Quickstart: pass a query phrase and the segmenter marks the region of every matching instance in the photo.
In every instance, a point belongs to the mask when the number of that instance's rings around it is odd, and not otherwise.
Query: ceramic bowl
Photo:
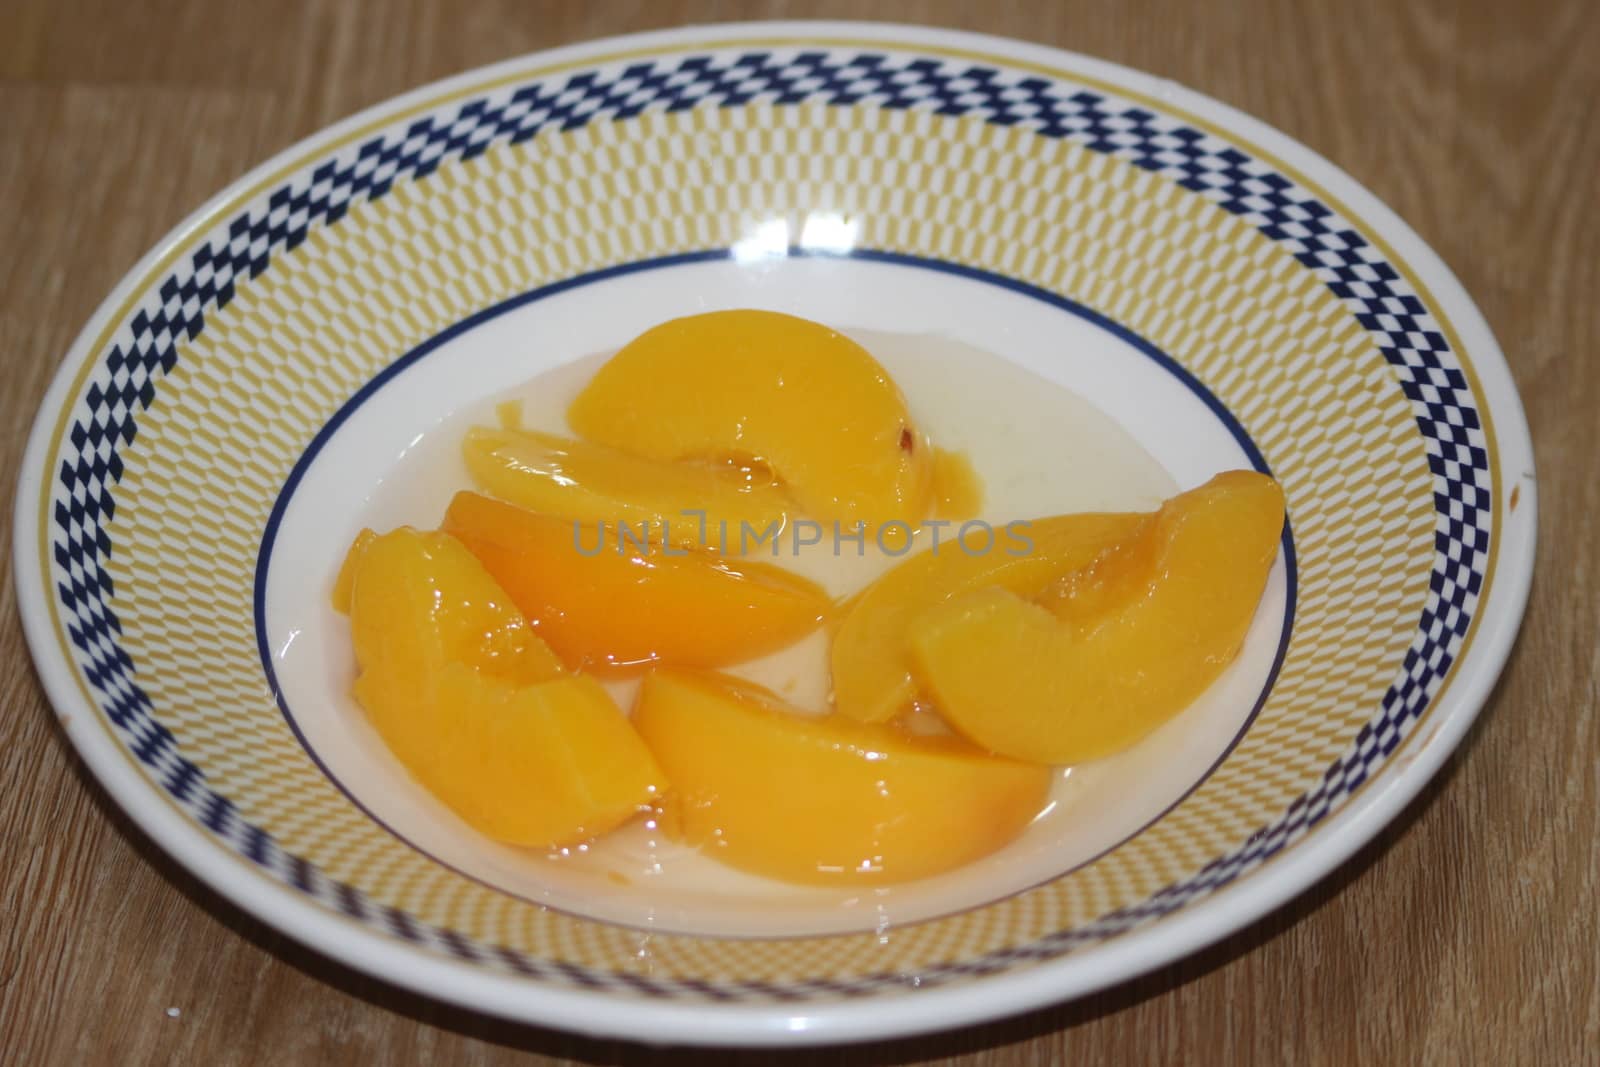
[[[166,237],[109,296],[75,343],[43,404],[20,472],[14,562],[26,632],[48,694],[91,771],[149,835],[229,900],[323,953],[421,993],[518,1020],[645,1041],[752,1044],[859,1040],[960,1026],[1098,990],[1224,937],[1306,888],[1373,836],[1440,767],[1481,707],[1518,627],[1533,563],[1535,504],[1529,435],[1505,362],[1479,313],[1439,259],[1401,221],[1332,165],[1263,124],[1171,83],[1079,56],[994,38],[892,26],[818,23],[699,28],[596,42],[481,69],[392,100],[293,147],[227,189]],[[405,456],[457,413],[677,315],[722,305],[784,309],[855,331],[924,336],[964,346],[1071,390],[1137,443],[1179,487],[1231,466],[1269,470],[1287,491],[1289,531],[1244,655],[1209,700],[1108,768],[1087,768],[1069,820],[970,870],[881,897],[652,889],[546,875],[537,859],[476,839],[397,769],[348,697],[349,645],[326,595],[343,549],[363,522],[412,521],[429,489],[406,493]],[[944,421],[980,428],[1065,422],[1065,408],[1001,409],[981,390],[945,389]],[[1094,470],[1093,454],[1040,456]]]

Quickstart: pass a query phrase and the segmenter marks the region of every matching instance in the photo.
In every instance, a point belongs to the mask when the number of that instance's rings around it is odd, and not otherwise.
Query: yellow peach
[[[966,547],[948,535],[936,545],[904,560],[857,595],[835,634],[830,653],[835,707],[845,716],[867,722],[885,722],[910,707],[917,694],[906,632],[911,620],[936,605],[970,591],[994,585],[1027,596],[1042,592],[1062,574],[1083,566],[1127,536],[1146,517],[1138,515],[1090,513],[1039,519],[998,531],[993,544],[976,541]]]
[[[625,524],[645,542],[737,550],[741,528],[782,530],[794,505],[785,493],[756,468],[713,462],[670,463],[642,458],[605,446],[535,431],[476,427],[466,433],[462,453],[473,480],[487,493],[533,511],[618,530]]]
[[[353,691],[386,745],[420,783],[476,830],[507,844],[544,847],[573,844],[611,829],[660,798],[667,780],[625,717],[595,680],[568,675],[478,561],[452,537],[403,529],[359,539],[349,564],[348,603],[360,672]]]
[[[359,666],[380,665],[386,672],[431,673],[449,662],[459,662],[517,685],[544,681],[564,673],[560,661],[534,632],[512,599],[458,540],[440,532],[421,532],[404,527],[379,536],[367,530],[357,537],[348,561],[347,597],[356,654]]]
[[[771,311],[741,310],[708,313],[669,321],[638,336],[608,361],[571,405],[567,419],[580,436],[650,459],[665,461],[734,457],[761,461],[775,472],[805,513],[816,519],[874,528],[890,520],[920,523],[930,504],[932,447],[912,420],[899,389],[869,353],[854,341],[820,324]]]
[[[582,669],[636,667],[653,663],[709,668],[738,663],[779,649],[817,627],[831,607],[827,594],[817,584],[768,563],[725,559],[701,550],[658,548],[645,551],[614,534],[531,512],[468,491],[454,497],[443,526],[471,550],[529,619],[540,637],[568,664]]]
[[[909,636],[914,673],[943,716],[957,731],[992,752],[1065,765],[1099,758],[1122,750],[1189,705],[1236,656],[1262,595],[1284,522],[1283,492],[1270,477],[1236,470],[1171,499],[1124,543],[1075,574],[1066,575],[1035,602],[994,584],[929,608],[911,622]]]
[[[1044,806],[1051,781],[1049,768],[985,755],[954,737],[915,737],[894,729],[828,717],[810,717],[785,706],[770,692],[725,676],[658,671],[646,676],[634,712],[634,724],[674,784],[661,820],[670,834],[739,869],[794,882],[843,885],[897,882],[934,875],[982,857],[1014,839]]]

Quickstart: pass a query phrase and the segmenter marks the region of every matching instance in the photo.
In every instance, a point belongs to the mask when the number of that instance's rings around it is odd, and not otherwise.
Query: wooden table
[[[95,305],[141,253],[187,212],[249,166],[342,115],[414,85],[488,61],[585,38],[686,22],[772,17],[868,17],[970,28],[1060,45],[1174,78],[1266,119],[1340,164],[1408,219],[1458,273],[1504,345],[1533,424],[1541,483],[1540,566],[1520,643],[1476,729],[1438,778],[1396,824],[1320,887],[1211,951],[1085,1001],[965,1032],[804,1056],[829,1062],[1013,1064],[1068,1062],[1574,1064],[1600,1058],[1600,848],[1600,702],[1596,431],[1600,402],[1600,119],[1600,8],[1590,0],[1291,3],[1022,3],[1017,0],[783,3],[742,0],[642,4],[307,0],[232,5],[211,0],[8,0],[0,11],[0,411],[0,474],[8,501],[27,425],[58,360]],[[333,964],[246,917],[160,854],[111,804],[65,744],[27,660],[9,568],[0,587],[0,1060],[23,1064],[640,1062],[649,1051],[503,1023],[408,995]],[[687,1051],[660,1059],[688,1064],[720,1060]]]

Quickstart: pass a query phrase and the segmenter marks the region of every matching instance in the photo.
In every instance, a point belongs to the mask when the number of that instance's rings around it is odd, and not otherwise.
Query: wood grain
[[[1533,424],[1541,480],[1540,567],[1521,640],[1485,713],[1457,756],[1404,817],[1324,884],[1216,949],[1096,997],[998,1024],[917,1040],[805,1054],[795,1061],[850,1064],[1260,1063],[1593,1064],[1600,1046],[1600,849],[1600,599],[1595,595],[1599,381],[1600,122],[1600,7],[1587,0],[1302,3],[1020,3],[721,0],[611,3],[300,0],[260,3],[9,0],[0,10],[0,394],[3,495],[9,500],[26,429],[56,363],[103,294],[177,219],[250,165],[332,120],[408,87],[487,61],[594,36],[688,22],[777,17],[867,17],[983,30],[1072,48],[1174,78],[1266,119],[1338,162],[1409,220],[1459,274],[1504,345]],[[22,1064],[425,1062],[441,1064],[773,1062],[766,1054],[661,1054],[497,1022],[399,992],[326,961],[243,916],[158,853],[111,805],[66,746],[27,659],[8,568],[0,597],[0,1060]]]

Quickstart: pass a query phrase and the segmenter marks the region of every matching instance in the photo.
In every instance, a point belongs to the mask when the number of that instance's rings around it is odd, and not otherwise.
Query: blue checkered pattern
[[[354,202],[382,198],[399,179],[422,179],[446,161],[471,159],[491,146],[650,111],[806,101],[920,110],[1026,128],[1126,160],[1201,194],[1289,249],[1349,307],[1396,370],[1425,440],[1435,485],[1437,550],[1429,598],[1405,664],[1376,714],[1314,788],[1236,851],[1138,905],[1035,943],[916,976],[921,987],[1050,958],[1157,918],[1226,884],[1306,832],[1373,773],[1408,731],[1448,672],[1472,618],[1486,567],[1491,511],[1486,441],[1465,377],[1424,304],[1379,253],[1326,205],[1234,146],[1159,114],[1064,82],[936,58],[838,51],[764,51],[676,57],[587,71],[502,91],[396,126],[303,172],[214,232],[124,323],[91,377],[63,451],[52,536],[60,606],[84,676],[129,747],[196,818],[247,857],[303,891],[411,942],[544,980],[648,995],[724,999],[754,995],[786,1000],[864,992],[905,984],[906,976],[879,975],[848,982],[708,984],[586,971],[476,944],[371,902],[279,848],[267,833],[243,821],[157,721],[119,636],[106,562],[113,548],[106,530],[123,468],[118,453],[136,438],[138,419],[177,360],[177,345],[202,333],[207,311],[228,305],[240,283],[270,269],[273,255],[296,248],[313,226],[334,226]]]

